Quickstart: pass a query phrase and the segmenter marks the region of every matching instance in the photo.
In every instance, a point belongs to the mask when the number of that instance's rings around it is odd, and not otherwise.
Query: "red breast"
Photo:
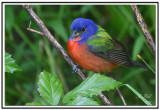
[[[86,43],[85,42],[81,44],[77,42],[77,39],[80,40],[79,39],[81,38],[77,37],[79,38],[73,40],[69,40],[67,43],[67,46],[69,53],[73,59],[74,60],[78,63],[79,66],[87,70],[95,72],[100,72],[98,73],[105,72],[109,72],[114,68],[118,65],[117,64],[111,63],[106,61],[106,60],[99,57],[90,52]]]

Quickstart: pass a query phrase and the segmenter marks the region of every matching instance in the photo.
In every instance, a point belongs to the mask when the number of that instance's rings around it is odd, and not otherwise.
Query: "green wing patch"
[[[112,41],[112,38],[110,36],[104,29],[99,26],[99,30],[98,30],[97,34],[92,36],[87,39],[87,43],[89,46],[91,48],[95,51],[106,51],[111,49],[115,46],[114,45]]]

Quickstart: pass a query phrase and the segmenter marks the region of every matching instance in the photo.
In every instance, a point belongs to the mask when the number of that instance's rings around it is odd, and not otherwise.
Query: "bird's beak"
[[[80,37],[81,35],[81,33],[76,31],[75,29],[72,33],[72,37],[75,38],[76,37]]]

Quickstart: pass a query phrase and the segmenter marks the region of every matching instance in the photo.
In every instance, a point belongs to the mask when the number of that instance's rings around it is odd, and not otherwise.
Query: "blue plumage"
[[[76,32],[81,34],[80,35],[79,37],[83,38],[79,41],[78,42],[82,43],[86,41],[87,38],[97,33],[98,29],[98,27],[92,20],[88,19],[81,18],[76,18],[73,22],[72,21],[71,30]],[[73,39],[73,36],[74,32],[70,37],[70,39]],[[85,32],[83,32],[85,33],[81,32],[85,27]]]

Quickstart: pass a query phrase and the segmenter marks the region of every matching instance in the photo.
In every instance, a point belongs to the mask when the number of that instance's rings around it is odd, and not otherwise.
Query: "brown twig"
[[[127,104],[119,88],[116,89],[124,105],[126,106]],[[112,77],[113,79],[117,79],[113,76],[111,75],[113,74],[109,73],[110,77]]]
[[[137,6],[138,5],[131,5],[131,8],[135,15],[138,23],[143,33],[145,38],[148,43],[148,45],[149,45],[151,49],[155,56],[155,45],[152,37],[145,22]]]
[[[44,36],[44,34],[43,33],[33,29],[29,28],[27,28],[27,30],[41,35]]]
[[[51,43],[60,53],[64,58],[71,66],[72,68],[77,65],[75,63],[71,58],[70,58],[66,52],[56,40],[48,30],[41,20],[39,18],[32,9],[29,5],[22,5],[23,7],[29,14],[37,24],[40,28],[45,37],[47,37],[47,38]],[[102,94],[97,96],[99,97],[100,101],[101,100],[103,104],[107,105],[111,105],[110,101]],[[79,68],[77,71],[78,75],[84,80],[88,77],[83,73],[81,69]],[[31,31],[34,32],[36,31]]]
[[[127,104],[120,90],[119,89],[118,87],[117,90],[117,91],[124,105],[127,106]]]

